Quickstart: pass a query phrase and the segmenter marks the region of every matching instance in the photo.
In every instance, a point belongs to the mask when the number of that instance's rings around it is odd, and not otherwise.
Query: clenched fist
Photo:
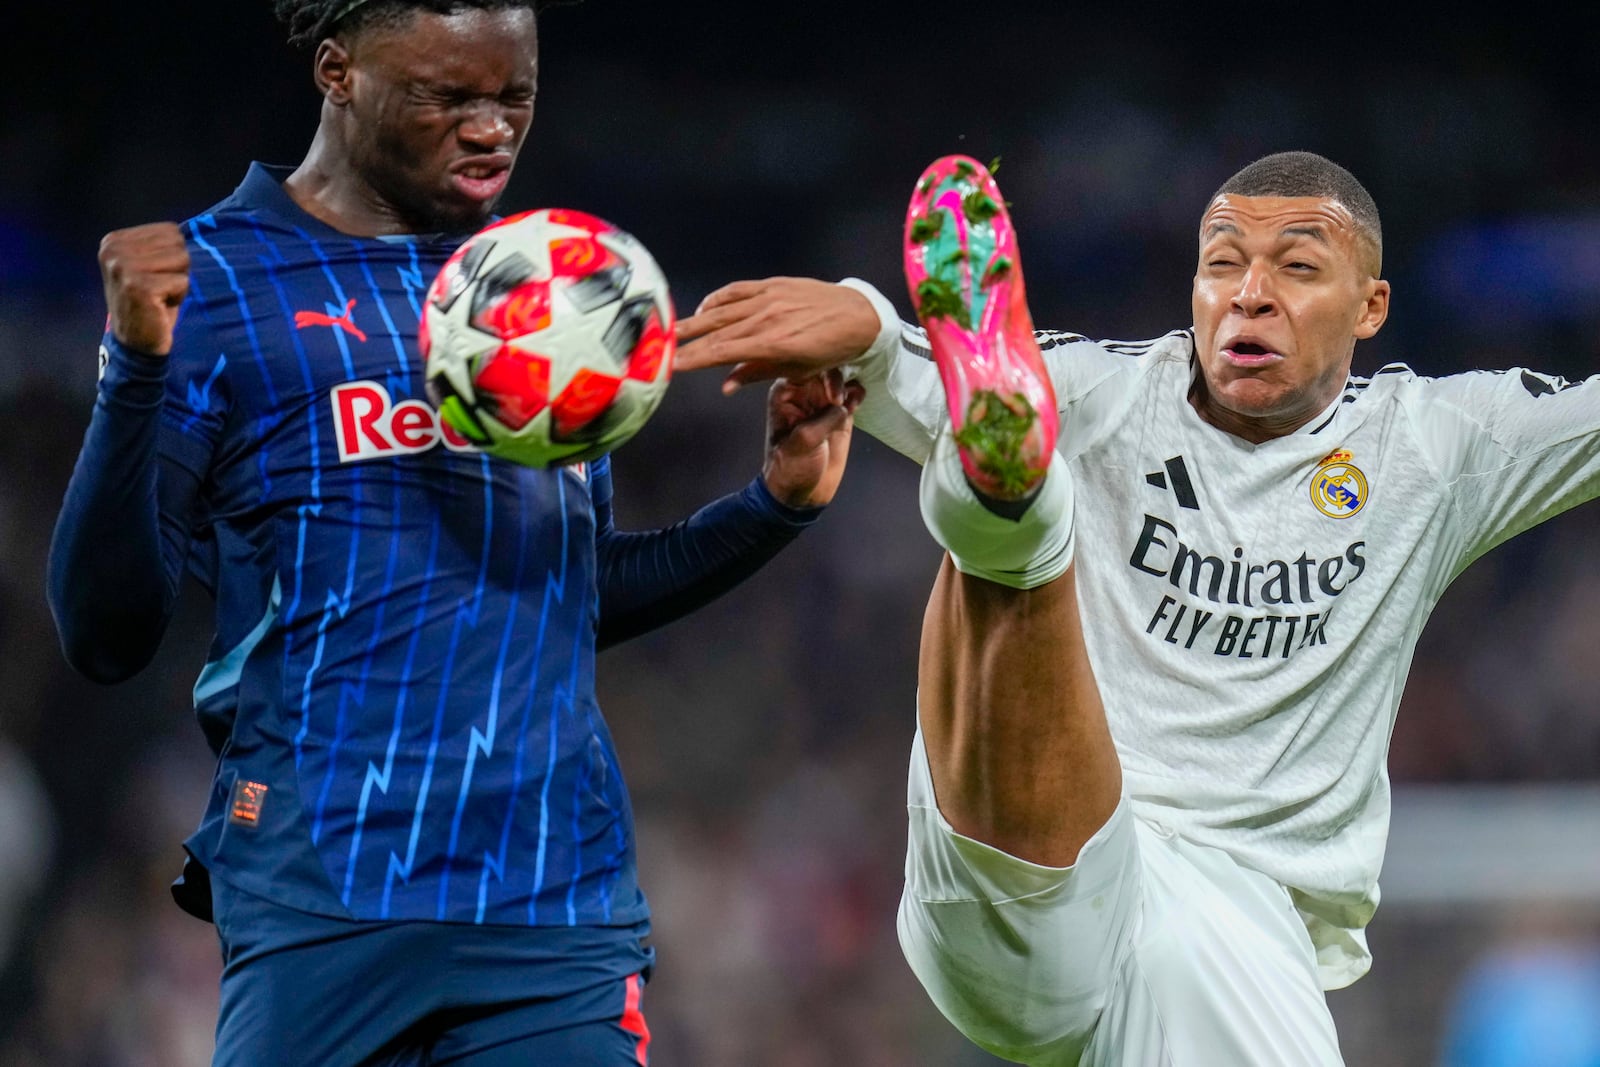
[[[122,345],[145,354],[163,356],[171,352],[179,307],[188,293],[190,258],[180,228],[172,222],[159,222],[109,232],[101,241],[99,257],[111,333]]]

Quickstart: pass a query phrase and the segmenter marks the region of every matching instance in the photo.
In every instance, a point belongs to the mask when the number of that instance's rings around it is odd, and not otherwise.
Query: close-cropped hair
[[[1288,151],[1265,156],[1246,166],[1226,181],[1212,198],[1228,195],[1252,197],[1314,197],[1336,201],[1350,212],[1363,235],[1368,238],[1381,261],[1382,239],[1381,223],[1376,202],[1361,183],[1347,169],[1318,154],[1304,151]]]

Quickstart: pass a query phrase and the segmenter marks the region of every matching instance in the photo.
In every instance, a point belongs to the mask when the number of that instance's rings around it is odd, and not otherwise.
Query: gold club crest
[[[1368,483],[1365,475],[1353,462],[1353,453],[1340,447],[1330,453],[1320,461],[1311,480],[1310,493],[1311,502],[1323,514],[1339,519],[1347,518],[1359,512],[1367,501]]]

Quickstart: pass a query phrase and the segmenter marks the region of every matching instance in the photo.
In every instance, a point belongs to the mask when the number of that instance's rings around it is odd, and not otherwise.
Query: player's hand
[[[677,324],[678,347],[674,365],[675,371],[689,371],[716,366],[733,366],[722,387],[727,395],[747,383],[785,377],[798,381],[861,356],[879,334],[880,322],[872,304],[860,292],[845,286],[806,278],[776,277],[760,280],[734,282],[707,295],[694,314]]]
[[[833,370],[798,381],[781,378],[773,382],[768,394],[767,433],[767,454],[763,469],[764,482],[777,500],[791,507],[813,507],[828,504],[837,491],[846,463],[853,426],[853,413],[865,394],[859,382],[845,383],[840,371]]]
[[[166,356],[171,351],[179,307],[188,293],[190,259],[180,228],[174,223],[160,222],[114,231],[106,235],[100,244],[99,259],[109,319],[109,331],[126,347],[150,355]]]

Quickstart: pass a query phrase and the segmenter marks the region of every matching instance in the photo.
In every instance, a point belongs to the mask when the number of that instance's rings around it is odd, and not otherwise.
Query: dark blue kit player
[[[415,337],[423,291],[455,246],[490,219],[532,118],[538,60],[534,0],[277,0],[292,41],[313,46],[322,117],[305,159],[295,169],[253,165],[232,195],[184,224],[154,223],[108,234],[99,253],[109,313],[97,405],[54,533],[48,589],[68,659],[87,676],[110,683],[132,676],[154,656],[186,570],[215,596],[216,637],[194,690],[198,717],[218,761],[212,792],[175,893],[183,907],[216,923],[224,957],[217,1065],[442,1064],[604,1066],[645,1063],[648,1035],[639,999],[651,965],[647,907],[637,882],[630,804],[594,693],[595,650],[687,613],[747,577],[810,524],[838,487],[860,388],[833,380],[780,384],[769,396],[767,455],[759,478],[669,529],[623,533],[613,527],[609,462],[537,471],[479,455],[425,404]]]

